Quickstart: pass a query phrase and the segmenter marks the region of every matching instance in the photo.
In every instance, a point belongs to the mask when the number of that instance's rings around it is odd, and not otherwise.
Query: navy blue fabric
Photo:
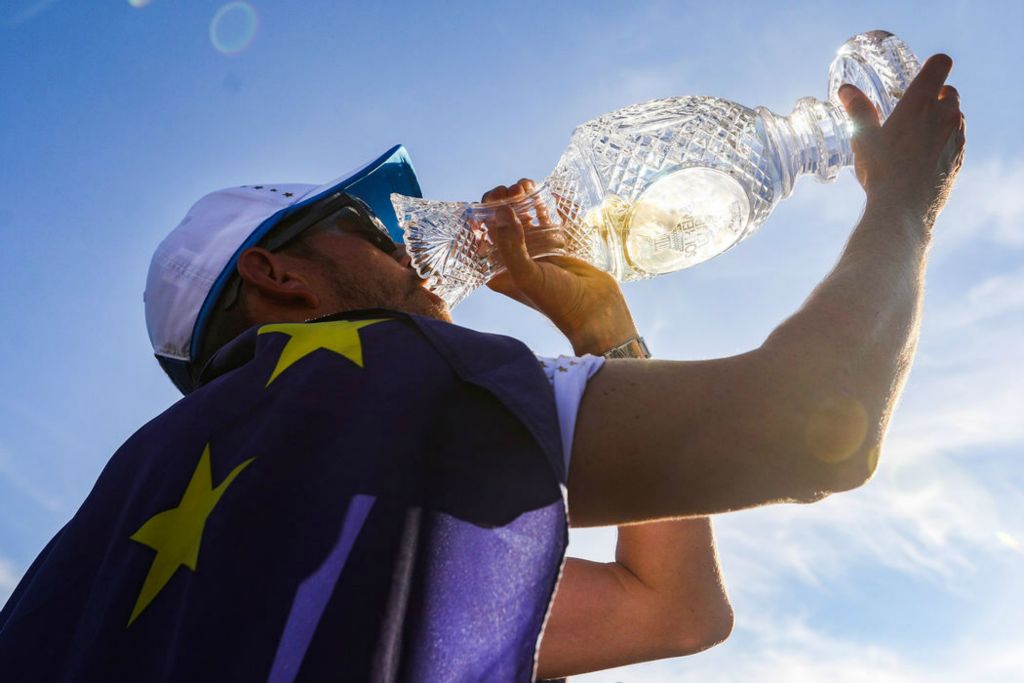
[[[290,336],[249,330],[216,356],[200,388],[138,431],[112,458],[79,511],[40,554],[0,614],[0,679],[23,681],[232,680],[531,681],[535,648],[567,543],[558,428],[551,389],[532,354],[519,342],[391,312],[369,311],[350,316],[391,319],[361,328],[363,367],[328,349],[315,350],[266,385]],[[214,487],[245,462],[206,519],[194,571],[182,564],[131,625],[128,621],[157,552],[130,537],[155,515],[178,506],[207,445]]]

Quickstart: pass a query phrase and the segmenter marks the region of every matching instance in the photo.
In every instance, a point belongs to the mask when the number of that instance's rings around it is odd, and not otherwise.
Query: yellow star
[[[267,386],[290,366],[316,350],[323,348],[333,351],[347,358],[363,368],[362,346],[358,331],[364,327],[387,320],[386,318],[354,321],[341,321],[307,324],[273,324],[260,327],[259,334],[279,332],[289,335],[291,339],[286,344],[266,385]]]
[[[158,513],[147,521],[130,538],[157,551],[146,577],[128,623],[128,627],[158,594],[182,564],[195,572],[201,539],[206,521],[226,489],[238,474],[252,462],[251,458],[239,464],[215,489],[212,485],[209,444],[208,443],[177,507]]]

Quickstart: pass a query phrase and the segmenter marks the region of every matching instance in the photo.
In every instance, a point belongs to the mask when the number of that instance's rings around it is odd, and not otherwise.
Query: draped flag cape
[[[533,354],[517,341],[415,316],[377,310],[333,316],[313,323],[267,325],[249,330],[219,352],[204,373],[203,386],[138,431],[115,453],[82,506],[42,551],[0,613],[0,679],[14,681],[499,681],[530,681],[534,675],[537,644],[558,578],[567,541],[563,461],[553,393]]]

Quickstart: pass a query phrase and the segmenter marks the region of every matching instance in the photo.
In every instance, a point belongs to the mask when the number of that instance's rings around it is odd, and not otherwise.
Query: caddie
[[[953,62],[941,54],[929,59],[883,127],[867,97],[849,85],[839,93],[856,125],[856,170],[867,197],[866,207],[836,267],[760,347],[734,357],[690,362],[651,359],[614,279],[568,256],[531,260],[522,225],[511,210],[500,211],[489,229],[507,269],[490,287],[542,312],[567,336],[573,353],[540,359],[514,338],[477,332],[452,324],[449,311],[411,267],[389,199],[391,192],[420,196],[418,181],[405,150],[398,145],[362,168],[326,185],[256,184],[221,190],[200,199],[155,251],[145,288],[146,320],[157,359],[185,397],[142,428],[115,453],[80,509],[40,553],[0,613],[0,674],[6,680],[531,681],[697,652],[727,637],[733,617],[720,577],[708,515],[779,502],[810,502],[863,485],[878,465],[884,435],[916,348],[930,233],[963,160],[964,122],[955,88],[944,84]],[[569,526],[618,525],[615,562],[599,563],[565,558]],[[528,193],[533,185],[526,179],[487,192],[484,201]]]

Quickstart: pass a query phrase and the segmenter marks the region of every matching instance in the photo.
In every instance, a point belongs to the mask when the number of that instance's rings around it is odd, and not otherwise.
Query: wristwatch
[[[647,346],[642,337],[637,336],[619,345],[602,354],[604,358],[613,359],[619,359],[632,358],[647,359],[651,358],[651,354]]]

